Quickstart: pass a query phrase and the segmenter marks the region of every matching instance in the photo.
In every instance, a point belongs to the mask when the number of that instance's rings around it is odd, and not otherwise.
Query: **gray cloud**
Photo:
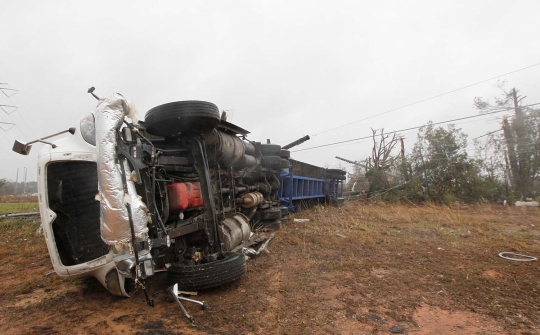
[[[26,166],[35,180],[37,147],[29,158],[10,153],[13,138],[29,139],[49,134],[76,124],[79,118],[95,107],[95,102],[86,92],[87,87],[96,86],[96,94],[106,96],[118,91],[135,102],[142,114],[156,105],[176,100],[197,99],[212,101],[222,109],[229,110],[234,122],[252,131],[252,140],[270,139],[284,143],[306,134],[313,134],[539,62],[540,46],[537,42],[539,2],[476,1],[472,2],[394,1],[388,2],[336,1],[207,1],[203,2],[169,1],[149,2],[135,1],[51,2],[7,1],[0,15],[1,36],[0,80],[21,91],[11,99],[20,109],[10,116],[0,114],[0,121],[17,123],[17,127],[0,135],[2,162],[0,177],[15,178],[16,168]],[[371,134],[370,128],[397,129],[474,114],[472,103],[474,96],[492,97],[498,93],[492,81],[430,101],[316,136],[302,147],[307,147]],[[370,142],[296,153],[294,157],[319,165],[336,165],[335,154],[360,160],[371,151]],[[529,103],[540,102],[540,92],[536,78],[540,72],[540,66],[506,77],[526,95]],[[478,121],[459,125],[473,137],[498,128],[495,122]],[[409,146],[414,142],[414,133],[405,136]]]

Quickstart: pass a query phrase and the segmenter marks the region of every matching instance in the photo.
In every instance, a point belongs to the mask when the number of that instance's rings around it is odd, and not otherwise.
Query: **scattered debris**
[[[391,327],[390,331],[395,334],[403,334],[405,332],[405,328],[403,326],[399,325],[394,325],[396,326]]]
[[[347,236],[337,233],[336,236],[340,237],[341,238],[347,238]]]
[[[364,317],[368,320],[375,321],[380,323],[384,320],[381,317],[375,314],[368,314]]]
[[[540,206],[540,203],[536,201],[517,201],[515,204],[515,206],[520,207],[536,207]]]
[[[16,213],[0,215],[0,217],[5,218],[13,217],[14,218],[28,218],[40,216],[40,213],[38,212],[28,212],[26,213]]]
[[[294,222],[308,222],[311,220],[309,219],[294,219]]]
[[[256,250],[252,248],[242,248],[242,253],[247,256],[253,258],[257,257],[259,256],[261,252],[265,251],[268,244],[274,237],[274,233],[273,232],[267,240],[260,246],[258,250]]]
[[[537,259],[536,257],[520,254],[519,254],[512,252],[502,252],[498,254],[499,256],[500,257],[508,260],[517,261],[527,262],[530,261],[537,261]],[[507,255],[516,256],[519,258],[513,257],[509,257]]]
[[[181,291],[178,290],[178,284],[173,285],[175,286],[169,287],[169,292],[170,294],[178,304],[180,307],[185,316],[193,323],[194,319],[187,311],[180,301],[181,300],[187,301],[190,302],[197,304],[201,306],[201,310],[206,310],[207,306],[205,302],[203,301],[199,301],[187,298],[180,295],[179,294]]]

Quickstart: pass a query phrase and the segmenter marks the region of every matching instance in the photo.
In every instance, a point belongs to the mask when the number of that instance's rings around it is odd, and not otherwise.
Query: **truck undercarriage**
[[[260,229],[279,229],[282,219],[287,217],[294,199],[337,196],[336,181],[346,179],[342,174],[290,160],[290,152],[275,144],[254,142],[247,139],[248,131],[226,121],[214,104],[201,101],[180,101],[157,106],[146,113],[145,121],[138,122],[134,105],[119,94],[100,100],[95,111],[82,119],[79,128],[68,131],[75,136],[52,143],[38,140],[52,146],[45,146],[39,155],[39,196],[42,224],[52,262],[58,274],[64,276],[95,276],[112,294],[128,297],[136,286],[145,290],[144,279],[159,272],[167,272],[169,283],[181,290],[195,291],[220,285],[242,277],[246,270],[246,257],[258,255],[253,246],[267,244],[254,233]],[[13,150],[28,155],[31,146],[17,141]],[[293,177],[294,166],[310,172],[311,176]]]

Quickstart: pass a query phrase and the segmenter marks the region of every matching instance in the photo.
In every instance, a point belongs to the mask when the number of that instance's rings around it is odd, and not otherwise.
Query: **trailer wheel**
[[[193,265],[186,265],[179,263],[175,263],[170,266],[167,271],[168,279],[170,285],[178,284],[178,288],[182,290],[195,291],[215,287],[230,282],[239,278],[246,272],[246,263],[244,255],[240,253],[227,253],[223,259],[208,263]]]
[[[261,165],[266,168],[280,168],[282,164],[282,159],[278,156],[263,156],[261,161]]]
[[[281,218],[282,214],[282,212],[280,208],[274,207],[272,207],[261,211],[261,220],[264,221],[268,221],[277,220]]]
[[[325,179],[343,180],[346,180],[346,176],[345,175],[337,174],[326,174],[325,177]]]
[[[326,173],[331,174],[333,174],[346,175],[346,171],[345,170],[337,169],[326,169]]]
[[[279,156],[282,158],[286,159],[290,158],[290,151],[288,150],[282,149]]]
[[[203,101],[179,101],[165,104],[152,108],[146,113],[145,120],[147,131],[151,134],[161,136],[172,136],[189,130],[202,131],[213,129],[220,123],[220,116],[218,108],[215,104]]]
[[[281,158],[279,167],[282,168],[287,168],[287,170],[290,166],[290,163],[288,159]]]
[[[282,220],[275,220],[271,221],[263,221],[261,225],[263,229],[266,229],[274,231],[280,229],[282,224],[281,221]]]
[[[276,144],[261,144],[260,147],[260,151],[263,156],[279,156],[281,153],[281,146]]]

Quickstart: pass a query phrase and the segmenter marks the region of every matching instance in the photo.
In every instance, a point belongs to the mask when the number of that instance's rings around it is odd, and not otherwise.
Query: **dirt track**
[[[498,206],[449,207],[349,203],[341,209],[319,207],[295,216],[312,220],[306,223],[287,223],[269,245],[270,253],[248,262],[248,273],[240,280],[218,288],[200,293],[198,298],[207,301],[209,309],[203,312],[194,305],[185,304],[197,322],[191,327],[176,304],[167,301],[164,280],[157,277],[147,284],[155,297],[156,307],[146,307],[143,292],[138,292],[133,299],[121,299],[110,295],[94,279],[61,279],[55,274],[44,276],[52,270],[42,237],[35,234],[39,222],[0,220],[0,268],[4,276],[0,284],[0,328],[6,334],[336,334],[388,334],[400,327],[410,334],[540,334],[540,267],[538,262],[513,262],[497,257],[502,250],[540,256],[540,221],[538,208],[505,208]]]

